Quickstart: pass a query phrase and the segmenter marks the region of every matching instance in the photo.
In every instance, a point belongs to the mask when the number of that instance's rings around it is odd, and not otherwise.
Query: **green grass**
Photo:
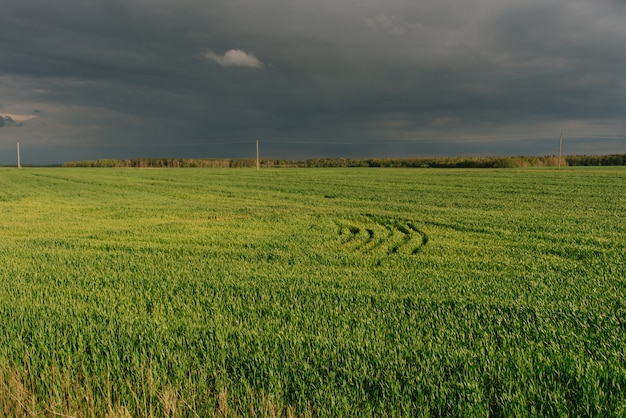
[[[0,169],[0,413],[5,415],[140,416],[262,416],[285,415],[342,416],[626,416],[626,169],[466,170],[392,169],[163,170],[42,168],[38,169]]]

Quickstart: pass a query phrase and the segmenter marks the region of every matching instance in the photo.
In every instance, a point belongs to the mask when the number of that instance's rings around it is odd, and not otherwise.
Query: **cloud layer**
[[[94,3],[75,0],[7,0],[0,16],[0,113],[3,125],[22,124],[20,129],[0,129],[0,164],[11,163],[15,139],[19,141],[34,163],[51,163],[84,158],[127,158],[143,156],[234,157],[254,155],[254,139],[261,138],[263,155],[275,157],[447,155],[541,154],[558,152],[558,135],[564,131],[564,153],[626,152],[626,55],[622,44],[626,36],[626,3],[615,0],[586,1],[578,0],[426,0],[418,2],[410,0],[282,1],[277,0],[225,2],[191,0],[146,2],[142,0],[103,0]],[[16,115],[38,116],[20,121]]]
[[[7,116],[1,116],[0,114],[0,128],[7,126],[10,126],[15,124],[15,121],[11,118]]]
[[[24,125],[24,122],[35,118],[37,116],[31,115],[26,115],[6,114],[0,113],[0,127],[11,126],[16,126],[20,127]]]

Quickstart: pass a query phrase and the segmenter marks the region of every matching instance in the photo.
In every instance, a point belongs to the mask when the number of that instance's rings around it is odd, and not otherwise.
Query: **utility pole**
[[[256,143],[256,168],[258,171],[260,167],[259,152],[259,141],[257,138]]]
[[[20,151],[20,145],[18,140],[17,143],[17,167],[20,168],[21,168]]]
[[[563,138],[562,131],[560,137],[559,154],[558,164],[558,168],[559,170],[561,165],[562,149],[562,142]]]

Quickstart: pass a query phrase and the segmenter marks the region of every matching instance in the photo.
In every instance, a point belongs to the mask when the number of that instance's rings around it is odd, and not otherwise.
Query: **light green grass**
[[[626,407],[626,169],[494,170],[360,169],[207,170],[49,169],[0,169],[0,414],[31,415],[121,416],[128,412],[134,416],[288,415],[339,416],[625,416]]]

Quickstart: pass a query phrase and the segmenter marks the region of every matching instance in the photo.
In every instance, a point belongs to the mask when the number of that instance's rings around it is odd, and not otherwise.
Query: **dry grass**
[[[0,366],[0,416],[21,418],[46,417],[85,418],[91,417],[120,418],[128,418],[136,416],[153,418],[158,417],[176,418],[185,417],[200,417],[196,411],[195,400],[184,399],[178,390],[170,385],[166,385],[155,393],[155,400],[143,398],[134,392],[135,405],[131,407],[113,402],[110,385],[107,386],[106,405],[97,405],[92,394],[92,388],[81,386],[80,379],[54,370],[57,382],[63,382],[62,387],[54,390],[47,399],[36,398],[33,378],[26,372],[5,364]],[[216,394],[214,416],[220,418],[244,416],[269,418],[307,416],[313,416],[310,410],[303,414],[298,414],[293,406],[283,406],[275,401],[273,396],[265,394],[251,394],[247,402],[230,406],[228,391],[222,390]],[[153,382],[148,371],[146,383],[154,390]]]

